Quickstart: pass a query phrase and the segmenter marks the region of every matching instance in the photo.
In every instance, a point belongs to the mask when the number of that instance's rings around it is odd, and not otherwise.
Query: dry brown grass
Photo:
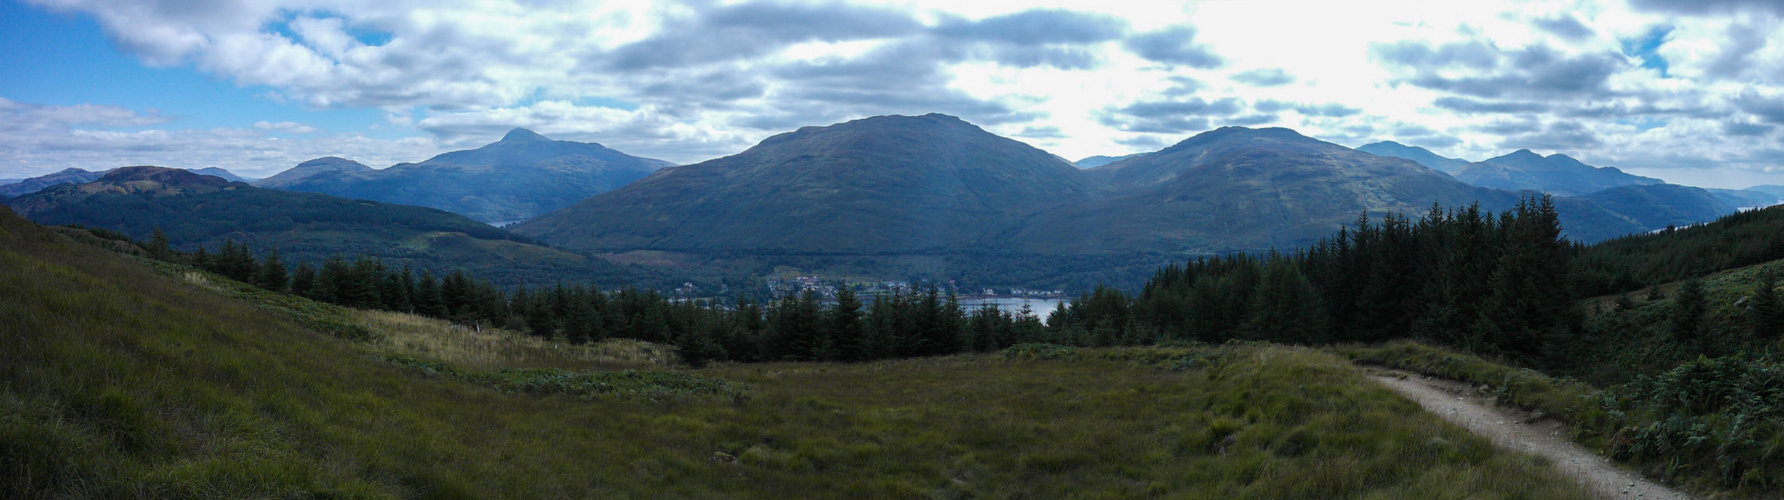
[[[410,314],[384,311],[355,311],[374,338],[370,347],[377,352],[434,360],[473,369],[488,370],[516,368],[612,369],[674,366],[677,362],[672,347],[629,339],[607,339],[593,344],[581,345],[544,339],[502,329],[481,329]]]

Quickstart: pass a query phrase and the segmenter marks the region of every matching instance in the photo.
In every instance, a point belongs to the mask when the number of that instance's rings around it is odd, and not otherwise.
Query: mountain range
[[[1411,160],[1427,167],[1447,173],[1452,173],[1472,163],[1466,160],[1440,156],[1422,147],[1408,146],[1392,141],[1384,141],[1365,145],[1355,149],[1360,151],[1380,156],[1398,157]]]
[[[1503,156],[1467,165],[1451,173],[1457,179],[1475,186],[1508,190],[1536,190],[1566,196],[1581,195],[1621,186],[1663,184],[1662,180],[1628,174],[1613,167],[1592,167],[1565,155],[1555,154],[1545,157],[1527,150],[1519,150]]]
[[[175,248],[190,251],[202,246],[216,250],[226,239],[246,243],[257,250],[277,249],[288,261],[318,262],[333,255],[377,257],[390,265],[406,265],[440,274],[463,268],[498,284],[548,284],[566,280],[605,282],[621,281],[618,267],[597,259],[545,247],[478,221],[438,209],[347,199],[319,194],[279,191],[177,169],[140,166],[115,169],[89,183],[56,185],[6,202],[16,213],[38,223],[54,225],[73,224],[108,229],[145,241],[159,227]]]
[[[16,197],[38,191],[54,185],[70,183],[78,184],[92,181],[102,176],[105,172],[93,172],[78,168],[69,168],[61,171],[41,176],[24,179],[18,182],[4,185],[0,185],[0,195]]]
[[[14,180],[10,182],[0,182],[0,196],[15,197],[39,191],[58,184],[80,184],[94,181],[110,171],[89,171],[77,168],[70,168],[59,172],[26,179]],[[249,180],[224,169],[216,167],[206,167],[206,168],[190,170],[198,174],[218,177],[235,182],[248,182]]]
[[[1169,148],[1085,169],[948,115],[882,116],[776,135],[737,155],[662,170],[642,180],[513,227],[513,231],[560,246],[602,251],[748,252],[873,255],[986,251],[1067,255],[1159,252],[1198,254],[1297,247],[1330,235],[1362,213],[1422,213],[1435,204],[1454,207],[1478,202],[1487,210],[1501,210],[1536,192],[1475,187],[1408,159],[1376,155],[1305,137],[1291,130],[1228,127],[1191,137]],[[1665,226],[1685,219],[1704,220],[1734,209],[1703,189],[1674,186],[1557,199],[1568,236],[1588,242]],[[1568,168],[1577,163],[1558,155],[1530,162],[1519,152],[1506,161],[1512,167],[1534,169],[1550,161]],[[1644,203],[1673,204],[1653,211]]]
[[[361,253],[431,268],[460,266],[487,270],[498,283],[534,283],[572,276],[617,276],[608,260],[677,266],[681,273],[722,260],[728,271],[761,274],[779,266],[844,269],[867,274],[905,275],[926,268],[938,276],[965,276],[983,268],[1032,283],[1044,283],[1033,267],[1088,283],[1134,278],[1104,274],[1110,269],[1148,269],[1182,256],[1295,248],[1329,236],[1362,214],[1422,214],[1434,205],[1502,210],[1538,192],[1554,193],[1566,237],[1582,243],[1708,220],[1744,207],[1771,205],[1778,197],[1759,190],[1713,190],[1671,185],[1555,155],[1544,157],[1525,150],[1477,163],[1445,158],[1420,148],[1384,142],[1353,149],[1303,136],[1290,129],[1227,127],[1197,135],[1157,152],[1070,161],[947,115],[873,117],[775,135],[738,154],[680,167],[628,155],[595,144],[551,140],[521,128],[488,146],[379,170],[337,156],[311,160],[252,185],[148,166],[101,173],[73,170],[34,180],[38,184],[73,182],[5,202],[40,223],[99,226],[139,237],[161,225],[176,244],[189,248],[234,239],[307,259]],[[481,223],[524,220],[506,232]],[[534,240],[583,253],[566,252],[530,243]]]
[[[310,161],[259,183],[263,187],[436,208],[457,213],[483,222],[502,223],[523,220],[569,205],[587,197],[623,186],[669,164],[663,161],[632,156],[597,144],[552,140],[531,131],[517,127],[499,141],[477,149],[445,153],[419,163],[402,163],[383,169],[371,169],[343,159],[327,158]]]
[[[1443,157],[1420,147],[1407,146],[1391,141],[1384,141],[1363,146],[1356,149],[1373,154],[1410,159],[1428,167],[1446,172],[1459,180],[1476,186],[1508,190],[1531,190],[1567,196],[1586,195],[1625,186],[1665,184],[1663,180],[1629,174],[1613,167],[1592,167],[1560,153],[1544,157],[1528,150],[1521,150],[1499,157],[1479,162]],[[1755,208],[1784,203],[1784,186],[1755,186],[1744,190],[1722,189],[1703,189],[1722,204],[1738,208]],[[1642,190],[1627,190],[1596,197],[1600,199],[1638,192]],[[1673,201],[1685,201],[1673,195]]]

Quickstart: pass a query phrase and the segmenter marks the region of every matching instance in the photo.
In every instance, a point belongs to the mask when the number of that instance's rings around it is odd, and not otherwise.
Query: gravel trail
[[[1618,466],[1570,441],[1564,425],[1551,419],[1532,418],[1518,411],[1496,408],[1492,399],[1480,390],[1459,382],[1376,368],[1365,368],[1373,380],[1418,403],[1428,411],[1465,428],[1503,448],[1547,457],[1563,475],[1575,478],[1606,499],[1685,500],[1691,497]]]

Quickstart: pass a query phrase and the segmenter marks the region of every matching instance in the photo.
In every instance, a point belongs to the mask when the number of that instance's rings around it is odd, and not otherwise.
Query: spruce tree
[[[307,298],[314,298],[314,291],[316,276],[316,271],[306,262],[300,262],[292,274],[290,285],[290,290],[292,294]]]
[[[1766,273],[1755,285],[1755,290],[1750,301],[1748,318],[1750,334],[1756,339],[1774,339],[1784,335],[1784,307],[1776,290],[1776,277]]]
[[[1252,307],[1252,316],[1247,325],[1248,336],[1255,339],[1279,342],[1313,344],[1328,341],[1326,319],[1317,291],[1289,258],[1276,257],[1271,259],[1262,276]]]
[[[416,313],[425,316],[439,318],[444,318],[446,314],[443,304],[439,285],[430,270],[424,269],[416,289],[416,293],[412,300]],[[524,293],[524,290],[520,290],[516,293]]]
[[[1670,318],[1669,331],[1674,341],[1700,348],[1703,341],[1707,304],[1701,280],[1694,277],[1684,281],[1674,294]]]
[[[151,258],[164,261],[170,261],[174,255],[166,235],[160,225],[156,225],[153,229],[150,243],[148,249]]]
[[[275,249],[270,251],[259,266],[258,273],[254,281],[256,285],[268,290],[279,292],[285,291],[288,283],[288,277],[286,268],[279,258],[277,250]]]
[[[846,283],[837,292],[836,305],[830,309],[826,324],[831,336],[834,340],[839,359],[847,361],[860,361],[867,358],[861,324],[861,304],[856,295]]]

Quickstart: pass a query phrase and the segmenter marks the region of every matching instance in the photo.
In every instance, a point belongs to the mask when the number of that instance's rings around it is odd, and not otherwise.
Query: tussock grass
[[[632,339],[606,339],[589,345],[550,340],[502,329],[458,325],[442,320],[397,312],[363,310],[354,312],[372,334],[371,349],[381,353],[429,359],[473,369],[536,368],[552,368],[600,370],[652,367],[667,368],[679,362],[671,347]]]
[[[1581,382],[1555,378],[1534,370],[1513,367],[1467,354],[1408,340],[1400,340],[1372,346],[1351,345],[1335,346],[1332,350],[1356,362],[1399,369],[1487,387],[1500,403],[1528,410],[1540,410],[1567,423],[1579,423],[1592,408],[1597,389]]]
[[[1013,361],[991,354],[852,364],[722,364],[700,371],[596,372],[587,368],[633,362],[641,348],[553,357],[546,345],[396,316],[383,317],[252,293],[227,283],[154,268],[64,239],[0,213],[0,408],[0,497],[674,498],[678,497],[1379,498],[1583,498],[1584,493],[1531,457],[1505,453],[1365,380],[1340,357],[1314,350],[1255,344],[1081,350],[1071,359]],[[599,397],[598,384],[639,387],[751,387],[748,397]],[[328,326],[359,328],[365,336],[328,334]],[[479,345],[510,353],[480,357]]]

